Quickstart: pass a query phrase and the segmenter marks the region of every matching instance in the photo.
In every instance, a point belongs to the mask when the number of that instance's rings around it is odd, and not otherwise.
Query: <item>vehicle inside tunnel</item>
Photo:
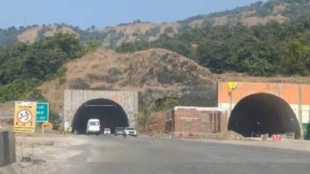
[[[269,136],[276,134],[293,134],[296,138],[300,138],[300,127],[297,119],[295,114],[290,106],[286,101],[279,97],[270,94],[260,93],[261,94],[256,94],[246,97],[239,102],[232,111],[228,126],[229,130],[234,131],[246,137],[255,137],[259,136],[263,134],[269,134]]]
[[[72,127],[73,131],[78,134],[84,134],[86,133],[87,125],[88,120],[93,119],[98,119],[100,120],[101,130],[105,128],[110,128],[112,132],[113,133],[116,127],[128,127],[129,125],[128,118],[126,113],[122,107],[118,104],[111,100],[105,99],[95,99],[87,102],[80,106],[80,108],[79,108],[74,116]]]

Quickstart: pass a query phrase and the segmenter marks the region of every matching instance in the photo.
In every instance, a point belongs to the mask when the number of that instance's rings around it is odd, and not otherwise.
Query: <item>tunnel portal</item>
[[[295,114],[288,103],[279,97],[269,94],[263,93],[259,93],[245,97],[238,103],[232,111],[229,122],[228,128],[246,137],[253,137],[265,134],[273,135],[274,134],[279,134],[294,133],[296,138],[300,138],[300,129],[298,121]]]
[[[79,134],[83,134],[86,133],[87,123],[89,119],[99,119],[101,124],[101,129],[103,130],[105,128],[110,128],[114,133],[115,128],[118,127],[128,127],[129,125],[128,117],[126,113],[122,107],[114,101],[106,99],[95,99],[88,101],[80,106],[74,116],[73,121],[72,127],[73,131]]]

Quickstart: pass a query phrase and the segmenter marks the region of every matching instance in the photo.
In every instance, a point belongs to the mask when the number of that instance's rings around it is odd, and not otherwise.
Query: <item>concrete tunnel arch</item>
[[[114,132],[115,127],[127,127],[129,126],[129,122],[128,117],[125,111],[122,107],[122,106],[117,103],[113,101],[108,99],[101,98],[99,99],[93,99],[88,101],[80,106],[74,115],[72,123],[72,128],[73,132],[75,132],[79,134],[83,134],[86,133],[87,123],[88,119],[96,118],[100,120],[102,129],[103,128],[111,128],[112,132]]]
[[[256,94],[250,95],[240,100],[234,108],[231,113],[229,121],[228,129],[236,132],[246,137],[257,136],[263,134],[267,134],[271,135],[276,134],[295,133],[295,138],[300,138],[301,134],[300,126],[296,116],[290,105],[283,99],[277,96],[271,94],[265,93],[258,93]]]

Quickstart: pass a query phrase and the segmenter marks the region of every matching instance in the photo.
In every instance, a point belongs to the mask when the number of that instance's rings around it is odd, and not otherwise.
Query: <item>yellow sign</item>
[[[238,87],[238,83],[236,82],[228,82],[228,87],[230,91],[231,89],[231,91],[236,89]]]
[[[32,133],[35,131],[36,123],[36,116],[37,104],[36,102],[32,102],[18,101],[19,102],[15,102],[15,109],[14,122],[14,126],[15,132],[28,133]]]

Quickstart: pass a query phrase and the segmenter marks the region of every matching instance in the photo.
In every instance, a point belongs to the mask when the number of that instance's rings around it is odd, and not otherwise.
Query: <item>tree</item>
[[[76,36],[65,34],[56,34],[55,36],[42,39],[32,44],[26,44],[20,43],[4,48],[0,48],[0,84],[2,85],[0,88],[0,100],[4,101],[9,100],[13,100],[35,96],[35,86],[57,74],[65,63],[70,60],[79,57],[84,53],[84,49]]]
[[[310,61],[310,46],[308,45],[304,45],[306,44],[299,40],[294,40],[296,41],[290,42],[288,48],[288,56],[283,60],[283,64],[287,74],[292,74],[309,75]]]

